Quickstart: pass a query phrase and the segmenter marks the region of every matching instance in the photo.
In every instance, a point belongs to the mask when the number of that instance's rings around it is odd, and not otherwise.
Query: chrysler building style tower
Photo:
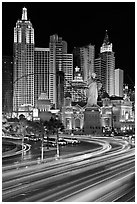
[[[31,23],[27,18],[27,9],[23,7],[22,12],[22,19],[17,21],[16,26],[14,29],[14,55],[13,53],[14,61],[14,68],[13,85],[14,89],[13,102],[13,111],[18,111],[19,107],[22,105],[30,105],[34,106],[34,55],[34,30]]]
[[[108,34],[106,29],[106,32],[104,40],[101,48],[100,49],[100,60],[105,63],[102,63],[100,72],[101,74],[101,80],[102,84],[106,91],[109,95],[110,96],[114,95],[115,93],[115,58],[114,53],[112,49],[112,43],[109,42],[109,39]]]

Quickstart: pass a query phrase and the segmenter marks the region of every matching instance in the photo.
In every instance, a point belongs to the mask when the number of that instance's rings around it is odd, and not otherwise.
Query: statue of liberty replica
[[[90,78],[89,79],[87,83],[88,87],[87,92],[87,98],[88,98],[87,102],[87,106],[96,106],[97,104],[98,92],[101,88],[102,86],[101,82],[97,81],[97,78],[95,73],[92,73]]]
[[[89,79],[88,78],[87,87],[88,85],[87,94],[87,103],[84,114],[84,132],[85,134],[89,134],[94,136],[97,135],[101,136],[102,132],[101,121],[100,111],[100,107],[97,104],[98,92],[101,88],[102,86],[101,82],[98,81],[95,73],[92,73]]]

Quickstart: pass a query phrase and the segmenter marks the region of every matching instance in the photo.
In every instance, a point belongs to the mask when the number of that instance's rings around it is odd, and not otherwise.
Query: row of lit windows
[[[90,126],[90,129],[94,129],[92,130],[97,129],[95,130],[100,129],[102,128],[98,126],[99,127],[95,126],[97,127],[92,126],[94,127]]]

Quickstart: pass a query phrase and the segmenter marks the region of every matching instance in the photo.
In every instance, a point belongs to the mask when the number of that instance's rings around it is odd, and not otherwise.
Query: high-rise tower
[[[115,69],[115,95],[121,97],[123,97],[123,79],[124,81],[123,77],[124,76],[123,72],[124,74],[123,70],[119,69]]]
[[[65,83],[65,79],[67,80],[73,77],[73,61],[72,56],[71,54],[67,54],[67,42],[62,40],[62,37],[60,37],[56,34],[51,36],[50,35],[50,40],[49,47],[50,51],[49,58],[49,97],[52,103],[55,104],[55,108],[60,108],[61,104],[60,101],[64,102],[63,101],[64,96],[63,92],[64,92],[62,88],[64,88],[64,85],[68,85]],[[63,78],[63,72],[64,74],[64,81]],[[59,93],[60,91],[61,89],[61,93]]]
[[[63,61],[62,61],[64,76],[64,93],[65,95],[68,91],[68,88],[70,84],[73,79],[73,55],[71,54],[63,54]]]
[[[14,62],[13,85],[14,89],[13,104],[13,109],[14,111],[18,111],[19,106],[26,104],[27,106],[28,104],[34,106],[34,30],[30,21],[28,20],[27,15],[27,9],[23,7],[22,12],[22,16],[21,20],[18,20],[14,29],[14,56]]]
[[[102,87],[105,92],[106,83],[105,76],[106,73],[104,71],[106,68],[106,61],[100,57],[96,58],[98,59],[95,59],[94,65],[95,73],[97,74],[97,78],[100,79],[98,80],[102,82],[103,80]]]
[[[106,32],[104,40],[101,48],[100,49],[100,54],[101,60],[102,60],[106,63],[103,63],[103,66],[101,66],[101,80],[102,84],[106,91],[110,96],[115,94],[115,60],[114,53],[112,49],[112,43],[109,42],[109,38],[107,33],[107,29]],[[104,65],[105,64],[105,67]]]
[[[74,48],[73,52],[73,56],[74,66],[75,67],[77,66],[81,68],[83,80],[86,81],[87,81],[89,77],[93,72],[94,74],[94,66],[95,50],[95,46],[90,44],[89,45],[81,47],[78,47]]]
[[[36,48],[35,46],[34,57],[34,88],[34,101],[36,106],[38,98],[39,97],[41,93],[46,92],[48,99],[49,97],[49,48]]]
[[[80,58],[81,64],[80,66],[83,73],[83,80],[86,81],[87,81],[89,77],[90,77],[93,72],[94,74],[94,66],[95,50],[95,46],[90,44],[86,46],[80,48]]]

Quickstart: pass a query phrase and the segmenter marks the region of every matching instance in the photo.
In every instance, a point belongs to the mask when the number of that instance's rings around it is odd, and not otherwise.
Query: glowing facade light
[[[13,101],[13,111],[18,111],[18,109],[21,105],[22,104],[30,104],[34,107],[34,75],[30,75],[35,72],[34,71],[34,30],[30,21],[27,21],[27,9],[23,7],[22,14],[22,19],[17,21],[16,26],[14,29],[14,63],[13,67],[14,71],[13,80],[14,85],[13,90],[14,88]],[[27,77],[22,77],[22,76],[26,76]]]
[[[27,9],[24,7],[22,10],[22,20],[26,20],[27,22]]]

